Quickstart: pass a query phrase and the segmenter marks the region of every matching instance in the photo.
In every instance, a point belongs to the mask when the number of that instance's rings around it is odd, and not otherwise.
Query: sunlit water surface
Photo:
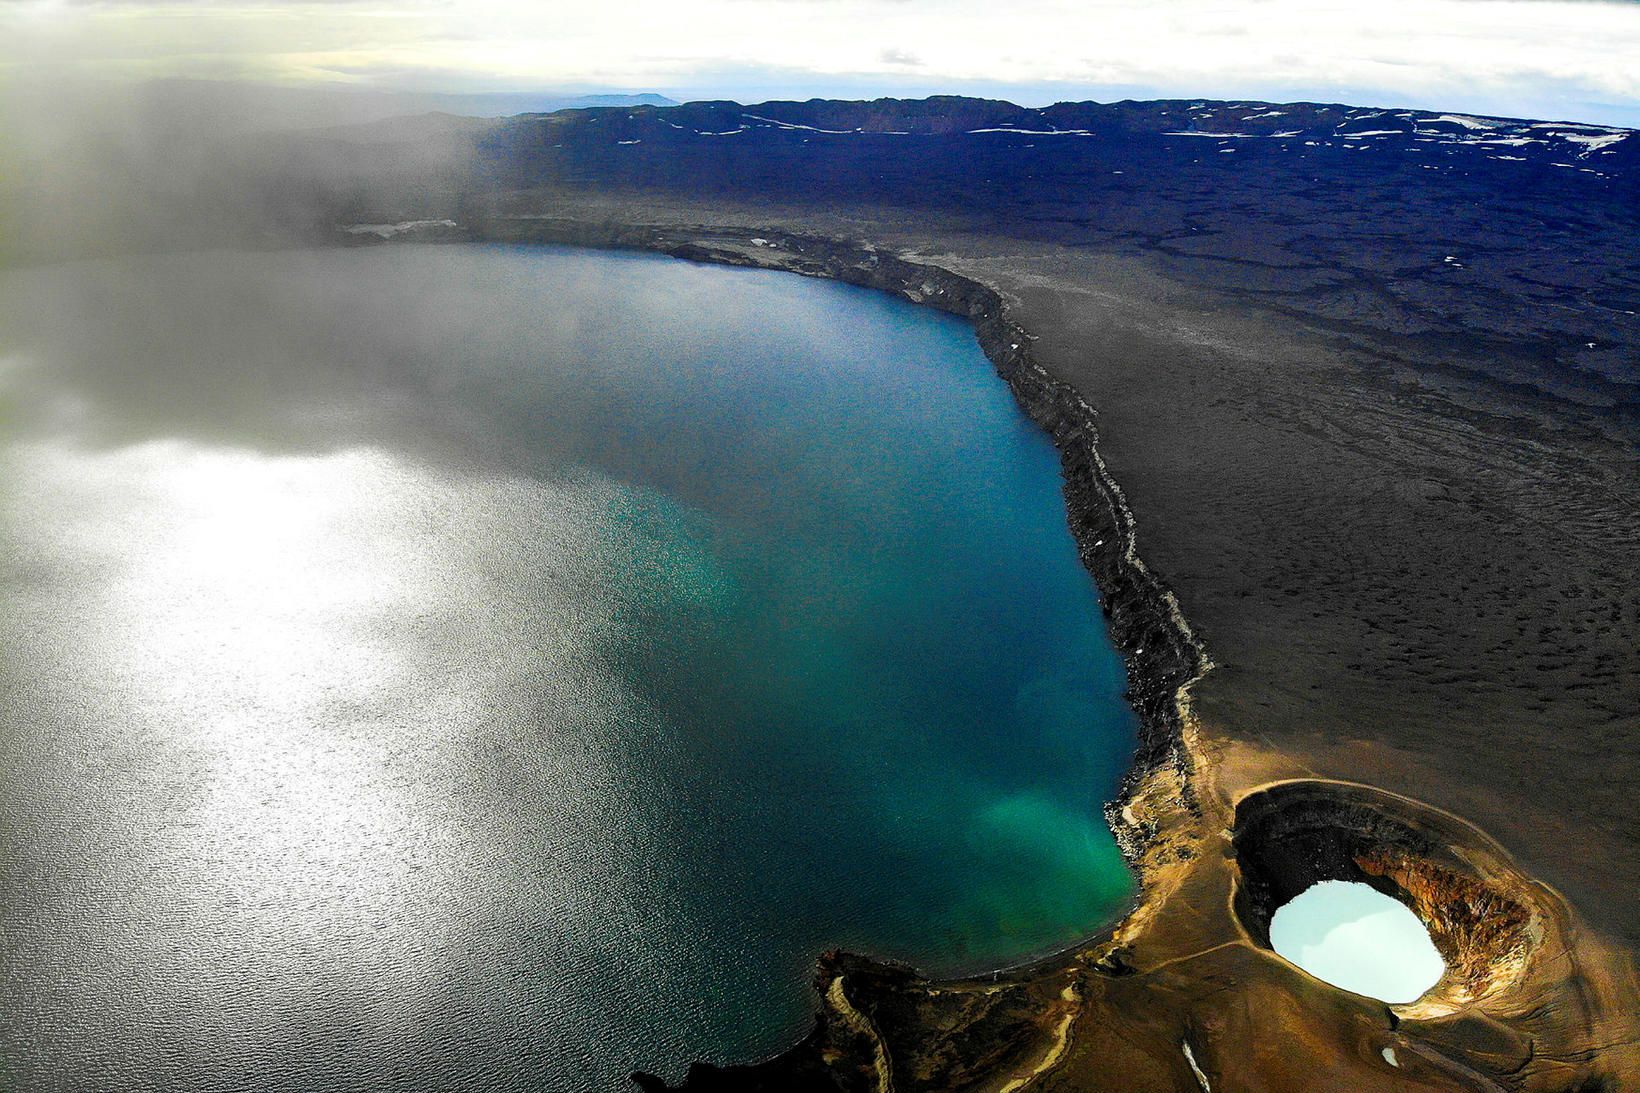
[[[1133,746],[1122,675],[1066,528],[1053,450],[1019,413],[961,322],[860,290],[788,277],[575,251],[406,247],[337,252],[153,257],[11,273],[0,279],[0,823],[0,1088],[612,1090],[633,1067],[678,1075],[689,1058],[744,1059],[775,1050],[806,1027],[811,962],[827,946],[856,947],[944,971],[993,966],[1076,940],[1118,909],[1130,884],[1099,813]]]
[[[1421,996],[1444,975],[1445,966],[1423,923],[1406,905],[1362,883],[1325,880],[1314,885],[1275,911],[1270,927],[1271,944],[1275,951],[1316,977],[1344,989],[1392,1003],[1410,1002]]]

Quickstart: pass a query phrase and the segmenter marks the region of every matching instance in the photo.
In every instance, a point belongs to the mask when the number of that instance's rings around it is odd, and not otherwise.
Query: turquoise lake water
[[[950,972],[996,967],[1077,941],[1121,911],[1131,885],[1101,815],[1134,747],[1124,676],[1066,526],[1055,452],[1018,410],[962,321],[860,289],[781,275],[573,250],[461,246],[149,257],[16,272],[0,277],[0,650],[0,942],[0,1087],[16,1088],[617,1090],[635,1067],[678,1077],[689,1059],[746,1060],[778,1049],[807,1029],[814,957],[843,946]]]

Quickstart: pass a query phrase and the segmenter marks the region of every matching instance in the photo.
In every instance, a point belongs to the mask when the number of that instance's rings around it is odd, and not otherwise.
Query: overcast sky
[[[15,78],[187,76],[355,85],[428,91],[654,90],[680,98],[854,97],[951,91],[997,95],[1033,105],[1069,98],[1182,97],[1333,100],[1640,125],[1640,0],[818,0],[619,0],[602,3],[512,0],[424,0],[418,2],[238,0],[153,3],[136,0],[0,0],[0,63]]]

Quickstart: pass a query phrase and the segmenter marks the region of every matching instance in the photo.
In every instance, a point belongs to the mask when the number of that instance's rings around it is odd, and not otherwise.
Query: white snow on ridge
[[[1487,121],[1469,116],[1449,114],[1444,114],[1436,117],[1426,117],[1418,120],[1425,124],[1443,122],[1455,124],[1474,130],[1488,130],[1497,128],[1497,123]]]
[[[1585,156],[1604,147],[1623,140],[1627,138],[1628,133],[1607,133],[1599,135],[1592,135],[1558,132],[1551,134],[1566,140],[1585,145],[1585,150],[1579,154]]]
[[[1565,122],[1541,122],[1532,124],[1528,128],[1539,129],[1574,129],[1591,130],[1606,133],[1618,132],[1611,127],[1587,123]]]
[[[795,130],[801,130],[836,135],[848,135],[859,132],[859,130],[834,130],[799,124],[786,122],[776,119],[745,113],[743,117],[775,126],[782,129]]]
[[[1167,136],[1200,137],[1223,139],[1234,138],[1248,138],[1260,136],[1259,134],[1192,131],[1175,131],[1161,134]]]
[[[1091,130],[1037,130],[1009,127],[992,127],[966,131],[970,134],[993,133],[1006,133],[1032,135],[1072,136],[1094,136]]]
[[[1404,135],[1404,130],[1369,130],[1354,132],[1339,132],[1339,136],[1346,139],[1365,137],[1394,136]]]

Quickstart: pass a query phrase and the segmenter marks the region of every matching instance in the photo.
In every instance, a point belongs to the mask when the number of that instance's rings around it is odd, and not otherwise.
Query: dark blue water
[[[1054,451],[1017,409],[962,322],[873,293],[801,278],[570,250],[400,247],[338,252],[154,257],[9,273],[0,292],[0,804],[4,963],[0,970],[0,1085],[8,1089],[615,1089],[633,1067],[676,1075],[690,1058],[745,1059],[776,1050],[807,1027],[809,969],[821,949],[848,946],[946,972],[993,967],[1076,941],[1120,909],[1130,883],[1100,815],[1133,747],[1122,672],[1065,524]]]

